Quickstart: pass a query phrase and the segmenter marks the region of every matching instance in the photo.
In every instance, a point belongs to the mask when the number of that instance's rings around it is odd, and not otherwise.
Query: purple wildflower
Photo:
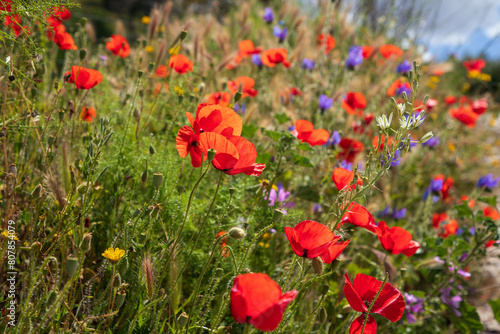
[[[266,7],[264,11],[263,19],[269,24],[273,22],[274,18],[274,14],[271,8],[270,7]]]
[[[324,111],[332,107],[333,105],[333,99],[330,98],[326,95],[321,95],[319,98],[319,106],[322,113],[324,113]]]
[[[356,66],[361,64],[363,60],[362,47],[358,46],[351,46],[348,53],[348,57],[346,61],[346,68],[352,70]]]
[[[253,54],[252,57],[252,63],[253,63],[259,67],[260,69],[263,65],[260,55],[256,54]]]
[[[491,189],[497,187],[500,181],[500,177],[493,178],[493,174],[489,174],[481,177],[480,177],[477,183],[477,187],[480,188]]]
[[[301,68],[308,70],[313,70],[315,66],[315,61],[313,61],[307,58],[304,58],[302,64]]]
[[[411,294],[407,293],[405,293],[406,304],[405,309],[407,316],[408,323],[416,323],[415,314],[424,312],[423,311],[423,299],[417,297]]]
[[[279,43],[282,43],[286,38],[288,29],[286,28],[288,27],[283,27],[283,28],[277,25],[273,27],[273,35],[279,38]]]
[[[439,145],[440,142],[439,137],[435,136],[434,136],[426,142],[422,144],[422,145],[426,147],[433,148],[438,145]]]
[[[412,64],[406,59],[404,61],[400,63],[397,67],[396,72],[400,74],[405,74],[409,72],[412,68]]]
[[[450,288],[445,288],[441,289],[441,293],[442,293],[441,297],[441,301],[445,304],[449,305],[455,314],[456,316],[461,317],[461,313],[458,309],[461,301],[463,299],[459,296],[451,296],[451,293],[452,287],[448,287]]]

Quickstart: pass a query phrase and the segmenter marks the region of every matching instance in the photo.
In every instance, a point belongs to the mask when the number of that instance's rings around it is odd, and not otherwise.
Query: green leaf
[[[313,187],[309,186],[300,186],[298,190],[296,196],[298,197],[309,201],[316,202],[316,203],[320,201],[320,196],[319,194]]]
[[[248,138],[252,138],[258,129],[259,128],[257,125],[253,124],[248,124],[250,125],[243,125],[242,132],[241,136],[244,137]]]
[[[290,119],[285,113],[279,113],[281,114],[277,114],[274,116],[276,120],[277,120],[280,125],[285,123],[291,120]]]
[[[265,153],[258,153],[256,160],[256,163],[261,163],[268,164],[272,156],[273,155],[267,152],[263,152]]]
[[[497,203],[497,196],[493,196],[495,197],[480,197],[479,196],[478,201],[489,204],[491,206],[496,207]]]
[[[297,149],[303,150],[304,151],[308,151],[312,150],[312,147],[307,143],[300,143],[297,145]]]
[[[493,312],[494,317],[499,323],[500,321],[500,298],[496,300],[488,300],[488,304],[490,305]]]
[[[313,168],[314,166],[310,161],[310,159],[301,155],[293,154],[293,162],[298,165],[306,167]]]
[[[281,140],[280,139],[283,135],[283,133],[281,132],[274,131],[270,130],[266,130],[265,129],[264,134],[272,139],[277,142],[277,141]]]
[[[484,328],[482,324],[476,309],[474,306],[468,304],[464,301],[462,301],[459,310],[461,314],[461,317],[456,316],[454,312],[451,311],[451,319],[453,323],[461,333],[466,334],[473,334],[480,333]]]
[[[457,215],[460,217],[465,218],[469,218],[473,216],[473,212],[469,207],[466,201],[463,201],[462,204],[454,206],[454,210],[455,208],[457,211]]]

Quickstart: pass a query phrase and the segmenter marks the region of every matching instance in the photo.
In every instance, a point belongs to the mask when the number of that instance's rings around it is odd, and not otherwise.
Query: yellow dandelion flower
[[[1,236],[2,235],[7,238],[10,238],[10,236],[7,230],[5,230],[1,232]],[[14,234],[13,239],[14,240],[18,241],[19,240],[16,234]]]
[[[430,81],[434,83],[438,83],[439,81],[439,77],[435,76],[431,76],[430,79]]]
[[[265,243],[264,245],[264,242],[260,242],[257,244],[261,247],[264,247]]]
[[[270,244],[269,246],[269,243],[265,243],[264,248],[269,248]]]
[[[448,149],[452,152],[454,152],[456,150],[456,146],[451,142],[449,142],[448,145]]]
[[[119,262],[121,258],[124,254],[125,256],[125,250],[122,250],[118,248],[118,247],[114,249],[111,247],[110,246],[103,254],[102,252],[102,256],[106,257],[113,265]]]
[[[145,47],[145,51],[149,53],[152,53],[154,50],[153,46],[149,46],[149,45]]]
[[[473,71],[468,71],[467,73],[467,77],[472,78],[478,78],[481,74],[482,73],[476,70],[471,70]]]
[[[184,90],[180,87],[179,86],[176,86],[175,85],[174,90],[178,95],[182,95],[184,94]]]
[[[151,20],[149,16],[143,16],[141,20],[142,23],[145,24],[149,24]]]
[[[198,87],[194,87],[196,88],[193,88],[194,93],[195,92],[199,92],[199,88]]]
[[[480,80],[489,82],[490,80],[491,82],[491,77],[490,75],[485,73],[481,73],[479,77]]]

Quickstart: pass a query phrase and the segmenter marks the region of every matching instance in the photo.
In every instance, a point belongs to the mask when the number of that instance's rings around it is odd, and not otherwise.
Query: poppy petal
[[[329,248],[323,253],[322,252],[321,258],[323,262],[328,264],[332,262],[340,256],[340,255],[348,245],[350,241],[351,240],[349,240],[342,242],[338,242],[338,241],[331,244]]]
[[[349,304],[355,311],[360,312],[366,312],[368,309],[366,305],[364,304],[363,300],[351,283],[346,273],[344,277],[345,278],[344,293],[347,300]],[[360,275],[359,273],[358,276]]]
[[[296,232],[294,228],[288,227],[284,227],[285,234],[291,245],[292,249],[298,256],[302,257],[304,254],[304,250],[299,241],[299,237],[297,232]]]
[[[377,332],[377,325],[375,320],[372,316],[364,314],[362,314],[354,320],[350,327],[349,332],[349,334],[376,334]],[[363,326],[365,319],[366,316],[368,316],[368,319],[364,329],[363,331]]]

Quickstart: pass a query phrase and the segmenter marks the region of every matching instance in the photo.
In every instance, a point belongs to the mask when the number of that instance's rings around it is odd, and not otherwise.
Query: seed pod
[[[73,256],[69,256],[67,259],[66,266],[66,270],[68,277],[73,277],[73,276],[77,270],[79,265],[78,258]]]
[[[158,172],[157,172],[153,174],[153,185],[158,189],[162,185],[163,179],[163,174]]]
[[[214,159],[216,152],[216,150],[212,148],[211,147],[208,151],[207,158],[209,162],[212,162],[213,158]]]
[[[229,190],[230,197],[231,196],[233,196],[234,195],[236,191],[234,187],[230,187]]]

